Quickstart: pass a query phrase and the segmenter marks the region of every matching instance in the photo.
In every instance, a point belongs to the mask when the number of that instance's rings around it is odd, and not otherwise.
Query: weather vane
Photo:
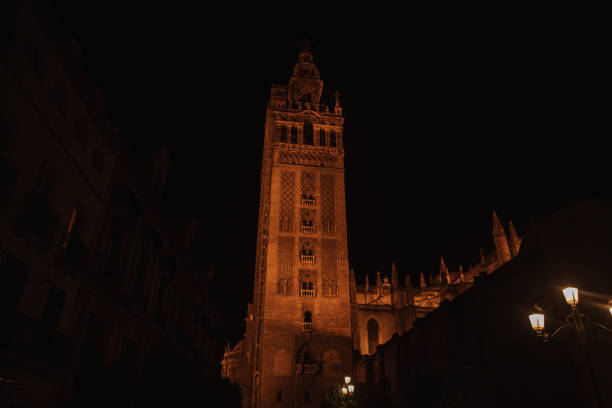
[[[297,44],[301,47],[302,51],[310,51],[310,48],[313,42],[306,38],[304,38],[297,41]]]

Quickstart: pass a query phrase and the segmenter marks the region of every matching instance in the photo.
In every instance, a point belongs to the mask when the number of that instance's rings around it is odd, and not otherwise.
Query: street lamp
[[[353,384],[351,384],[351,377],[349,376],[345,376],[344,379],[345,383],[342,387],[341,390],[342,392],[345,396],[353,393],[355,388]]]
[[[529,314],[529,318],[532,328],[541,339],[545,342],[550,341],[562,332],[571,331],[576,333],[578,337],[582,353],[592,384],[596,399],[600,407],[603,407],[603,402],[595,376],[591,362],[586,335],[586,328],[591,324],[611,334],[612,330],[601,324],[595,322],[591,322],[588,316],[578,310],[577,305],[579,301],[578,289],[570,286],[563,289],[562,291],[566,301],[571,308],[571,312],[566,317],[566,323],[561,326],[551,333],[545,332],[544,314],[542,309],[536,305],[536,313]],[[612,298],[608,304],[612,315]]]

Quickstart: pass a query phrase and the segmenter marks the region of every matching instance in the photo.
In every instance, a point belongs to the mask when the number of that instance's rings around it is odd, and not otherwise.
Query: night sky
[[[344,110],[349,261],[361,282],[366,274],[389,273],[391,261],[395,261],[402,277],[409,272],[416,284],[420,272],[437,274],[441,254],[451,269],[479,262],[479,249],[492,250],[491,219],[494,208],[505,225],[512,219],[521,237],[526,231],[529,218],[548,215],[571,197],[610,198],[609,165],[603,142],[611,134],[603,124],[605,105],[600,102],[609,87],[604,72],[605,56],[589,33],[508,23],[448,25],[433,18],[415,25],[416,18],[386,23],[383,28],[364,23],[349,27],[333,22],[290,25],[290,17],[241,23],[231,14],[203,13],[185,9],[128,9],[110,4],[58,0],[55,5],[67,31],[77,40],[86,72],[102,92],[110,119],[121,128],[121,136],[134,152],[147,152],[164,145],[170,150],[174,165],[167,192],[178,197],[175,211],[200,214],[208,239],[206,256],[216,266],[215,294],[222,321],[222,334],[231,341],[240,337],[247,302],[251,300],[255,253],[260,169],[266,104],[272,83],[287,83],[299,52],[298,39],[307,38],[313,42],[311,50],[324,82],[323,100],[331,106],[334,90],[339,89]]]

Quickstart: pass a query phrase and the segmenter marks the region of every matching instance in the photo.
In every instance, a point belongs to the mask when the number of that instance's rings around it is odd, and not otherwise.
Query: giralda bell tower
[[[351,323],[350,284],[347,250],[343,148],[343,119],[338,92],[333,107],[321,105],[323,83],[308,48],[304,48],[300,53],[288,85],[273,85],[267,109],[262,168],[254,295],[247,332],[249,373],[243,392],[246,405],[252,407],[319,407],[325,394],[347,375],[352,375],[352,357],[353,343]]]

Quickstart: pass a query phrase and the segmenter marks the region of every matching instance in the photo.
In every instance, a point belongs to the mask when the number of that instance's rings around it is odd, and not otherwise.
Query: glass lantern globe
[[[571,307],[575,307],[578,303],[579,298],[578,297],[578,289],[574,287],[568,287],[562,290],[565,297],[566,301]]]
[[[342,387],[341,389],[343,394],[347,394],[348,392],[348,388],[346,387]]]
[[[344,379],[346,384],[349,384],[351,381],[351,377],[349,376],[345,376]]]
[[[354,391],[354,385],[350,384],[349,386],[348,384],[348,391],[349,393],[353,393]]]
[[[540,313],[533,313],[535,314],[530,314],[529,317],[533,330],[537,332],[537,333],[541,333],[544,329],[544,314]]]

